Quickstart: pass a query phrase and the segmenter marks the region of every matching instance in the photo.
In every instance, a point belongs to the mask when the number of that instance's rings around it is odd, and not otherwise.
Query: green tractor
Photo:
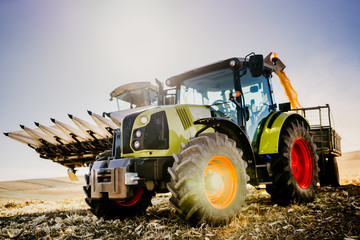
[[[276,58],[269,62],[269,57],[264,60],[263,56],[252,53],[243,58],[232,58],[199,68],[167,79],[168,92],[173,92],[174,105],[165,105],[129,114],[123,120],[120,128],[114,131],[113,143],[111,156],[100,157],[91,165],[89,174],[85,176],[86,184],[84,188],[86,195],[86,201],[95,215],[104,219],[123,218],[143,213],[151,204],[151,198],[157,193],[171,192],[170,202],[175,207],[177,215],[192,225],[207,223],[213,225],[227,224],[240,210],[245,203],[248,183],[254,186],[266,185],[266,189],[275,203],[286,205],[292,201],[308,202],[314,199],[318,178],[318,157],[316,146],[310,133],[311,126],[299,111],[291,111],[290,104],[282,104],[278,107],[274,100],[271,82],[272,73],[276,71]]]

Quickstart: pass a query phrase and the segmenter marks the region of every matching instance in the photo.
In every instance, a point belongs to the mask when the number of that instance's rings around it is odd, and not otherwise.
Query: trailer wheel
[[[91,169],[90,170],[90,174],[85,174],[85,180],[86,184],[83,188],[86,195],[85,201],[89,205],[91,212],[99,218],[102,218],[106,220],[119,218],[121,219],[138,215],[144,214],[147,208],[152,205],[151,203],[151,199],[155,193],[153,191],[151,192],[146,189],[142,188],[133,188],[134,194],[133,198],[126,200],[112,200],[107,198],[95,199],[91,199],[91,185],[89,179],[90,179]]]
[[[295,120],[285,125],[281,132],[279,143],[279,152],[275,158],[271,161],[272,181],[273,183],[266,187],[267,191],[271,196],[272,200],[280,205],[288,205],[293,200],[300,202],[308,202],[314,200],[316,185],[318,181],[318,157],[316,153],[316,147],[308,130],[304,125]]]
[[[321,175],[320,180],[321,186],[331,186],[336,187],[340,186],[340,179],[337,161],[336,157],[332,156],[330,156],[327,161],[324,161],[324,166],[323,166],[325,174]]]
[[[238,213],[245,201],[245,197],[248,192],[246,184],[249,178],[245,171],[247,164],[242,158],[242,151],[236,147],[236,143],[223,134],[217,133],[207,133],[191,139],[186,146],[182,148],[178,155],[174,155],[175,161],[173,167],[168,169],[172,180],[166,185],[173,196],[169,200],[174,206],[179,217],[193,225],[198,225],[202,223],[208,223],[214,226],[227,223]]]

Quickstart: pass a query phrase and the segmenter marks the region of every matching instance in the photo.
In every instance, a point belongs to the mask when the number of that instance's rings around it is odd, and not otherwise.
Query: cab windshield
[[[229,94],[235,90],[233,72],[231,69],[224,69],[208,73],[192,78],[185,80],[180,87],[179,102],[181,104],[193,104],[206,105],[210,107],[213,112],[215,116],[222,117],[227,117],[231,119],[237,123],[237,119],[236,108],[235,104],[229,101]]]
[[[135,108],[152,105],[157,105],[157,101],[158,101],[156,92],[152,90],[147,88],[142,88],[144,89],[139,89],[128,91],[125,92],[115,97],[117,102],[118,110],[124,110],[128,109]]]

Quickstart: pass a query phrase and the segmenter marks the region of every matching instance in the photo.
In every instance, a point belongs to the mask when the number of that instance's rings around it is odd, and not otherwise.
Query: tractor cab
[[[251,139],[253,138],[255,131],[261,120],[268,116],[274,109],[274,103],[271,82],[271,69],[260,64],[259,66],[260,70],[254,67],[252,57],[248,61],[247,57],[242,59],[238,58],[234,58],[203,67],[194,71],[189,72],[170,78],[166,82],[169,87],[176,86],[177,92],[177,99],[179,104],[195,104],[207,106],[211,111],[212,117],[220,117],[229,119],[246,130],[247,135]],[[252,55],[257,56],[262,59],[262,55]]]

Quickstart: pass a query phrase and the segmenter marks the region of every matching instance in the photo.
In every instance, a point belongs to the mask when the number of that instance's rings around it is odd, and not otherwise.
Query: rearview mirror
[[[279,104],[279,110],[283,112],[286,112],[291,110],[291,106],[290,102],[286,102],[288,103],[283,103]]]
[[[249,66],[251,73],[252,77],[260,77],[262,75],[264,66],[264,62],[263,55],[251,55],[249,59]]]

